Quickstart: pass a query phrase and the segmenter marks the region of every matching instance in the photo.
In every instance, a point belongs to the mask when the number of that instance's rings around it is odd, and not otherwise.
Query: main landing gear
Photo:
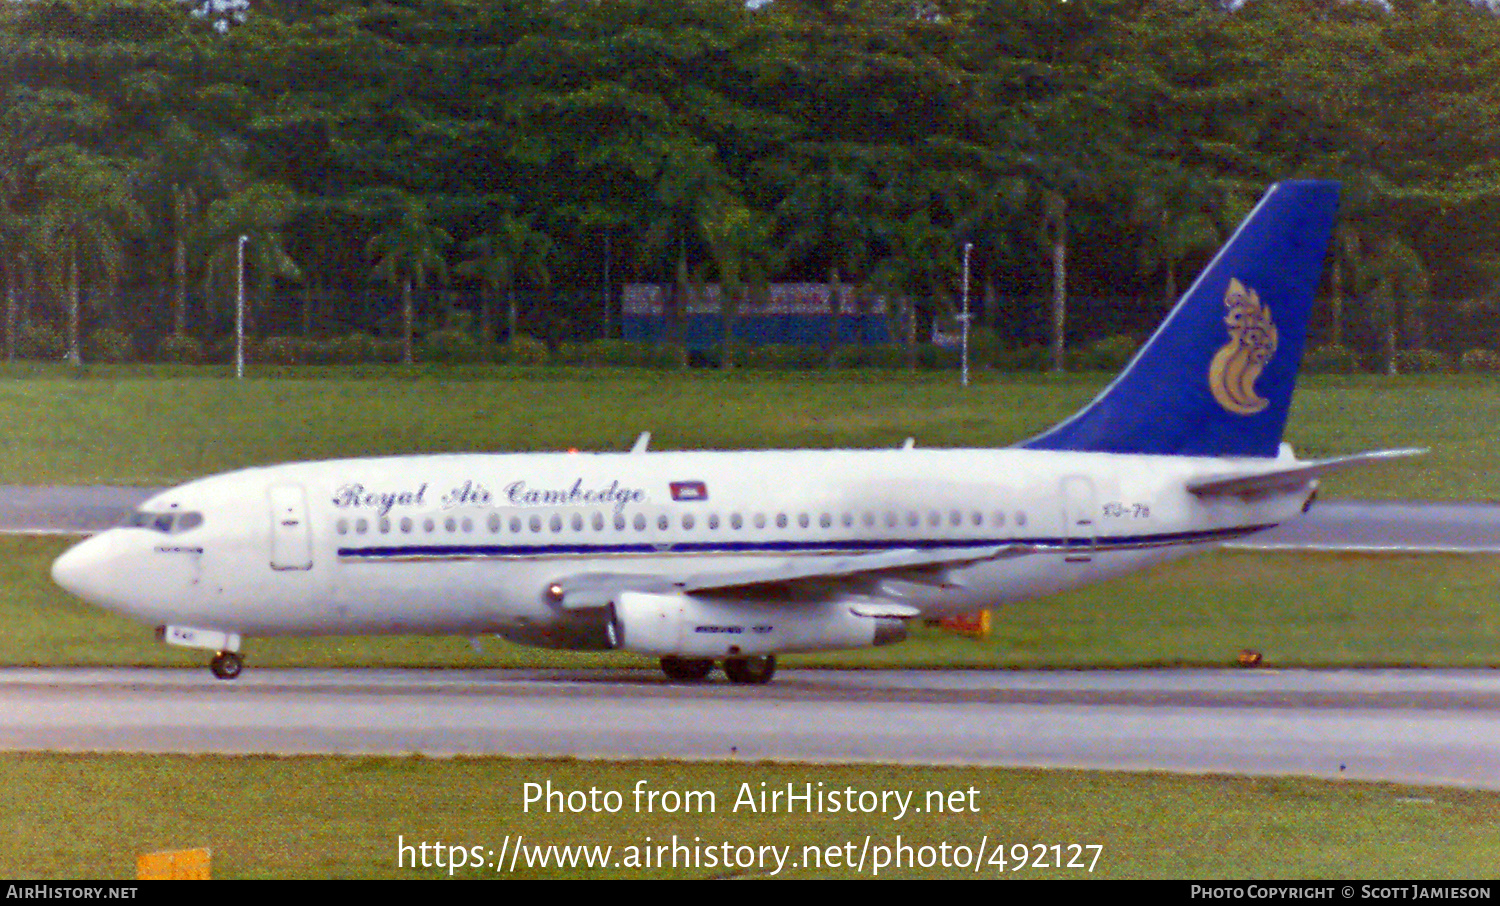
[[[775,672],[776,662],[774,654],[763,656],[726,658],[723,662],[724,671],[730,681],[737,684],[759,685],[769,683]],[[663,672],[670,680],[677,682],[698,682],[704,680],[712,670],[714,663],[712,659],[688,658],[668,656],[660,658],[660,665]]]
[[[243,658],[239,653],[231,651],[219,651],[210,662],[210,669],[214,676],[221,680],[232,680],[238,677],[243,669]]]

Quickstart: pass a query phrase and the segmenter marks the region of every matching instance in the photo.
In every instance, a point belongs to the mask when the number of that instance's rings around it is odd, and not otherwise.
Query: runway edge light
[[[163,851],[140,854],[137,859],[137,880],[210,880],[210,850],[205,848]]]

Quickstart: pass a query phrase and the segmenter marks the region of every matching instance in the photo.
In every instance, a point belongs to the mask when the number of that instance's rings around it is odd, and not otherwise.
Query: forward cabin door
[[[272,569],[282,571],[311,569],[313,560],[313,546],[305,490],[299,485],[277,485],[269,489],[272,523],[270,564]]]
[[[1097,541],[1097,506],[1095,489],[1092,479],[1087,476],[1075,475],[1062,478],[1061,493],[1063,499],[1064,539],[1065,562],[1091,562]]]

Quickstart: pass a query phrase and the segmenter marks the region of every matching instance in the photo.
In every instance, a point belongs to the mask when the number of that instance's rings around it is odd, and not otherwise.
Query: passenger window
[[[730,525],[732,529],[739,530],[743,524],[742,516],[738,513],[733,513],[730,518]]]
[[[685,530],[689,530],[693,529],[695,522],[694,517],[690,514],[682,516],[682,526]]]
[[[561,516],[557,514],[553,514],[550,518],[549,522],[549,526],[552,532],[556,533],[561,531],[563,527],[563,522]]]
[[[764,514],[756,513],[753,520],[756,529],[763,529],[766,524],[766,518]]]
[[[669,517],[664,514],[659,516],[657,521],[658,529],[665,532],[670,526]]]
[[[513,516],[510,520],[509,525],[510,531],[517,534],[522,531],[522,522],[521,518],[517,516]]]
[[[571,524],[573,531],[582,531],[584,527],[584,522],[581,514],[576,513],[572,515]]]
[[[412,519],[408,517],[403,517],[400,523],[400,528],[403,533],[409,533],[412,531],[413,525]]]
[[[720,517],[716,514],[711,514],[708,518],[708,528],[712,530],[718,530],[720,523]]]
[[[348,530],[348,520],[340,518],[336,523],[336,530],[339,535],[347,534]]]
[[[618,531],[623,531],[626,527],[626,520],[623,514],[616,514],[613,520],[614,528]]]
[[[603,515],[597,512],[595,512],[592,516],[591,522],[593,530],[597,532],[603,530],[605,525]]]
[[[633,524],[636,531],[644,531],[647,525],[646,518],[643,514],[638,514],[634,517]]]
[[[784,514],[777,514],[776,519],[776,524],[778,528],[786,528],[788,523],[787,516]]]
[[[366,534],[368,529],[368,524],[367,520],[363,518],[360,518],[355,521],[355,532],[359,534]]]

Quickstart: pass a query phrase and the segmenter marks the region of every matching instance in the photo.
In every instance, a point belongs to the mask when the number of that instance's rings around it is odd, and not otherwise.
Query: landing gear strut
[[[723,664],[725,672],[730,681],[739,684],[768,684],[775,673],[776,662],[774,654],[756,657],[727,658]]]
[[[237,678],[243,670],[243,658],[237,652],[229,651],[220,651],[215,655],[210,664],[211,671],[216,678],[223,680],[231,680]]]
[[[660,659],[660,665],[663,672],[669,679],[678,682],[697,682],[706,678],[712,669],[714,661],[707,659],[698,659],[667,656]]]

